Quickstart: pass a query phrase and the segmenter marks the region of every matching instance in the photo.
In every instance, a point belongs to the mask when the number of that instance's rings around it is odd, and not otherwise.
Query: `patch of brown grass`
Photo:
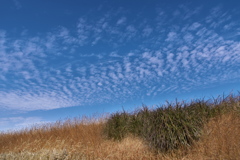
[[[189,159],[193,159],[191,158],[198,159],[240,159],[240,149],[239,151],[240,145],[240,118],[239,114],[233,113],[228,113],[212,119],[209,123],[205,126],[203,134],[201,139],[191,151],[187,157]]]
[[[103,125],[103,121],[97,121],[86,119],[82,120],[78,119],[72,120],[67,120],[63,122],[57,122],[54,124],[47,124],[45,125],[32,127],[31,129],[27,129],[16,132],[1,134],[0,137],[0,153],[9,152],[18,152],[25,151],[34,152],[38,151],[42,149],[53,149],[51,148],[60,149],[68,149],[72,150],[72,146],[81,145],[87,146],[92,145],[98,145],[103,142],[102,133],[101,135]]]

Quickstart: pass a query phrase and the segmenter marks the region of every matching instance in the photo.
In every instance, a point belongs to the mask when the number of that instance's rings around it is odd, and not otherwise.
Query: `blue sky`
[[[144,1],[110,0],[70,0],[1,0],[0,11],[0,130],[18,129],[33,124],[51,122],[69,117],[98,114],[125,109],[131,110],[144,104],[151,106],[162,104],[167,100],[171,101],[176,98],[180,100],[190,100],[196,98],[210,97],[240,91],[240,1],[197,1],[159,0]]]

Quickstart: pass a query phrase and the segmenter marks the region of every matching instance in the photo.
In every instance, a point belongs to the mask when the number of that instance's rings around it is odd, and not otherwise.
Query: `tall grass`
[[[230,96],[224,98],[220,98],[206,101],[202,100],[196,100],[189,103],[181,102],[169,103],[154,109],[150,109],[145,106],[141,109],[129,113],[125,111],[115,113],[101,119],[76,118],[71,120],[59,121],[55,123],[42,125],[24,129],[16,132],[0,133],[0,159],[7,159],[26,160],[31,159],[35,160],[40,159],[62,160],[69,159],[170,159],[237,159],[240,155],[239,146],[240,148],[240,140],[239,136],[240,130],[240,96]]]

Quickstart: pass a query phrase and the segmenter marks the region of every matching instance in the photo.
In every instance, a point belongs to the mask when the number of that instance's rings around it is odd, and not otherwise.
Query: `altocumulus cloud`
[[[157,96],[171,92],[181,92],[216,83],[223,83],[240,79],[240,48],[239,35],[240,25],[232,19],[231,13],[222,13],[220,7],[213,8],[206,16],[197,21],[196,17],[200,16],[201,8],[190,9],[186,6],[181,5],[175,10],[166,12],[162,9],[158,9],[153,19],[149,20],[138,17],[135,21],[125,16],[111,12],[107,12],[94,18],[84,16],[79,18],[74,28],[68,28],[64,26],[59,26],[48,33],[44,33],[39,36],[25,36],[21,38],[15,38],[6,31],[0,29],[0,106],[9,109],[26,110],[26,111],[42,109],[46,110],[51,109],[74,106],[80,106],[99,103],[110,103],[143,98],[147,96]],[[234,30],[230,38],[225,34],[227,30]]]

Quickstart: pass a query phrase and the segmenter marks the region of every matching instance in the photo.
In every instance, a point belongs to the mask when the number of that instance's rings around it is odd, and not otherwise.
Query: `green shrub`
[[[129,133],[133,134],[131,135],[139,136],[141,137],[143,133],[145,127],[144,126],[146,125],[147,119],[149,119],[151,115],[151,111],[145,106],[143,106],[143,108],[137,111],[136,111],[132,114],[131,115],[130,122],[127,124],[129,124],[128,128]]]
[[[127,135],[128,131],[128,124],[130,119],[130,115],[126,112],[124,111],[123,113],[119,113],[119,112],[112,114],[106,123],[106,125],[104,131],[105,135],[109,138],[116,140],[120,140],[124,138]]]
[[[196,115],[202,112],[195,114],[194,110],[195,106],[200,104],[192,104],[189,106],[182,107],[181,104],[173,107],[170,103],[169,106],[165,107],[158,108],[152,112],[151,117],[147,121],[149,122],[144,127],[143,137],[152,149],[153,148],[165,152],[174,149],[176,149],[181,146],[188,146],[192,144],[194,140],[198,140],[201,134],[201,130],[204,122],[206,118]],[[202,111],[204,110],[199,110]]]
[[[120,140],[126,136],[126,135],[131,134],[142,138],[149,147],[159,151],[165,152],[182,147],[190,146],[196,141],[200,138],[204,124],[208,122],[209,119],[233,109],[238,110],[238,112],[240,107],[239,104],[240,100],[239,96],[235,97],[229,96],[228,98],[220,99],[214,99],[214,101],[195,100],[189,103],[180,102],[173,103],[169,103],[160,107],[158,107],[154,110],[150,110],[144,105],[143,108],[132,113],[123,112],[121,113],[117,112],[117,113],[111,115],[106,124],[104,131],[106,136],[116,140]]]

